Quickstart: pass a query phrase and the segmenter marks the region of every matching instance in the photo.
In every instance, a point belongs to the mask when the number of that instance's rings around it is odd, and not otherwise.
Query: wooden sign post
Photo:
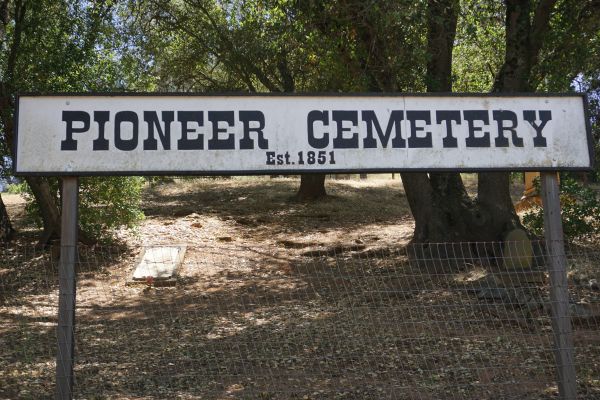
[[[564,244],[564,238],[561,215],[558,178],[556,173],[545,172],[541,174],[541,185],[544,214],[544,228],[548,262],[548,269],[550,281],[550,300],[552,315],[552,322],[560,399],[576,400],[576,377],[573,350],[573,336],[570,316],[567,271],[567,263]]]
[[[58,347],[56,368],[57,388],[56,398],[60,400],[71,400],[73,395],[73,371],[75,348],[74,338],[75,320],[76,276],[75,270],[77,258],[78,206],[78,177],[64,177],[62,183],[61,244],[59,266],[59,306],[57,335]]]

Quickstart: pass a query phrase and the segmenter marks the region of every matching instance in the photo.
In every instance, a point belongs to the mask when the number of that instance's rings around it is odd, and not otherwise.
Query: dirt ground
[[[366,180],[327,180],[328,198],[309,204],[292,200],[299,180],[284,178],[182,179],[147,187],[143,207],[146,218],[136,230],[121,230],[114,245],[81,248],[78,268],[75,397],[79,399],[548,399],[557,396],[547,281],[531,281],[526,274],[482,265],[469,258],[438,261],[407,258],[406,246],[412,235],[413,223],[400,182],[388,176],[374,176]],[[21,234],[0,257],[0,399],[52,398],[54,389],[57,292],[56,261],[51,250],[33,247],[36,230],[24,217],[22,198],[3,194],[3,199]],[[600,331],[596,320],[574,321],[579,392],[582,399],[600,399]],[[151,281],[132,285],[131,274],[144,248],[178,244],[188,247],[175,286],[163,286]],[[579,246],[571,256],[571,276],[586,282],[600,275],[600,251]],[[595,289],[573,285],[572,298],[597,303],[600,297]],[[511,285],[497,285],[497,278],[509,276]]]

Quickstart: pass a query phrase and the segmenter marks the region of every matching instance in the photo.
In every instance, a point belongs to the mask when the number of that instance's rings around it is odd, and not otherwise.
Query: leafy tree
[[[586,42],[586,36],[598,36],[598,23],[589,11],[594,2],[581,2],[546,0],[537,1],[506,1],[505,39],[506,43],[505,60],[495,79],[493,90],[505,92],[523,91],[533,91],[546,86],[551,82],[556,82],[553,87],[561,89],[568,88],[574,76],[580,73],[586,63],[580,62],[594,53]],[[492,211],[490,220],[492,229],[497,230],[503,225],[519,225],[508,191],[509,174],[480,174],[478,199]],[[582,44],[573,47],[565,46],[573,41],[573,36],[578,37]],[[581,19],[574,18],[572,12],[578,10]]]
[[[452,90],[451,70],[453,50],[458,14],[458,0],[440,1],[433,0],[426,2],[381,2],[377,7],[359,2],[337,2],[331,6],[331,15],[323,12],[327,5],[313,2],[313,16],[324,14],[324,22],[318,25],[325,36],[340,35],[347,33],[340,42],[339,49],[346,64],[355,66],[355,76],[348,77],[366,83],[362,90],[377,91],[416,91],[447,92]],[[466,231],[473,218],[468,218],[469,208],[472,204],[466,193],[459,174],[401,173],[402,179],[416,224],[414,242],[460,240],[466,236]]]
[[[368,41],[372,39],[383,40],[383,28],[373,37],[370,27],[379,27],[387,5],[393,6],[394,12],[399,12],[400,6],[391,1],[381,5],[366,5],[361,2],[297,2],[288,0],[240,1],[189,0],[182,2],[161,2],[131,3],[131,25],[135,31],[139,46],[154,66],[159,88],[164,90],[201,91],[205,92],[231,90],[254,92],[339,91],[359,91],[372,90],[374,79],[386,79],[391,91],[399,86],[395,81],[411,82],[411,75],[394,73],[400,63],[410,64],[410,57],[402,58],[406,54],[380,54],[373,52],[370,60],[386,71],[386,76],[364,75],[365,60],[369,60],[370,47],[356,47],[356,36],[361,35]],[[324,183],[325,175],[302,175],[298,197],[303,199],[316,198],[325,195]],[[395,37],[392,32],[406,32],[408,27],[388,16],[385,20],[395,26],[387,31],[390,38]]]
[[[581,60],[592,55],[585,36],[597,35],[597,25],[590,18],[591,3],[575,5],[571,2],[541,1],[506,1],[503,5],[496,2],[476,0],[462,2],[458,32],[455,49],[454,72],[455,85],[464,90],[516,92],[534,91],[552,79],[562,82],[562,91],[582,69]],[[458,176],[451,174],[433,174],[425,175],[403,174],[403,179],[416,223],[414,240],[423,242],[438,241],[495,241],[503,239],[504,233],[521,225],[513,206],[509,193],[509,173],[481,173],[479,177],[478,194],[475,199],[469,199]],[[442,60],[439,49],[432,47],[431,32],[440,32],[436,21],[443,20],[444,10],[449,8],[451,2],[430,0],[428,4],[430,12],[428,53],[431,58],[428,67],[428,76],[436,70],[431,70],[431,60]],[[568,53],[559,56],[566,61],[559,69],[549,60],[560,53]],[[576,34],[580,38],[573,39],[574,23],[586,28]],[[575,49],[563,46],[573,40],[581,42]],[[578,24],[571,14],[575,8],[581,19]],[[438,88],[428,78],[428,90],[433,91]],[[504,53],[502,58],[493,55],[502,49]],[[448,41],[453,31],[446,29]],[[451,89],[447,84],[442,90]],[[549,71],[555,71],[551,79]]]
[[[119,53],[121,86],[167,90],[211,92],[229,90],[254,92],[333,91],[443,91],[460,90],[520,92],[544,89],[565,90],[577,75],[593,78],[597,68],[592,61],[598,54],[597,2],[568,0],[507,0],[503,3],[487,0],[382,1],[371,3],[354,0],[313,0],[305,2],[286,0],[185,0],[174,2],[156,0],[140,1],[119,2],[117,20],[127,31],[124,49]],[[414,242],[501,240],[506,231],[520,226],[509,195],[509,173],[480,173],[477,198],[468,197],[459,174],[437,173],[403,173],[402,178],[416,223]],[[324,176],[303,177],[300,193],[323,195]],[[136,79],[136,70],[145,76],[143,80]]]
[[[597,237],[600,233],[600,201],[595,190],[589,187],[583,186],[570,177],[564,176],[561,180],[560,194],[561,204],[561,215],[565,237],[571,240]],[[523,222],[531,232],[539,236],[543,236],[544,222],[544,212],[542,207],[534,207],[525,214],[523,218]]]
[[[471,91],[521,92],[550,88],[565,90],[576,76],[591,69],[597,50],[597,2],[568,0],[507,0],[503,2],[480,0],[379,1],[366,3],[358,0],[346,0],[293,2],[288,0],[250,1],[190,0],[166,3],[155,0],[140,6],[148,28],[144,32],[144,40],[163,82],[169,89],[206,91],[224,89],[255,91],[416,91],[445,92],[453,90]],[[414,242],[502,240],[505,232],[521,226],[509,195],[509,173],[480,173],[477,198],[472,199],[467,195],[459,174],[421,173],[403,173],[402,178],[416,223]],[[322,186],[323,177],[314,177],[314,187]],[[169,78],[176,71],[176,78]]]
[[[99,91],[118,87],[120,70],[119,55],[115,43],[119,37],[113,26],[113,2],[97,0],[4,0],[0,5],[3,17],[0,32],[0,39],[5,50],[0,55],[0,123],[2,130],[1,142],[4,156],[9,156],[8,150],[12,148],[13,136],[13,118],[15,95],[19,92]],[[27,177],[26,181],[35,199],[43,224],[43,233],[39,242],[44,243],[58,234],[60,223],[59,196],[55,178]],[[86,238],[85,232],[81,232],[81,237]]]
[[[114,229],[124,226],[132,226],[141,220],[144,216],[139,207],[141,200],[142,191],[145,181],[142,177],[81,177],[79,181],[79,221],[82,231],[95,240],[102,239],[111,240]],[[37,225],[42,225],[42,221],[39,206],[29,187],[25,186],[21,193],[26,197],[26,209],[28,214]],[[52,192],[60,192],[60,181],[56,179],[49,180]]]
[[[362,7],[354,2],[333,3],[334,15],[328,15],[326,6],[317,2],[315,15],[320,12],[328,22],[323,23],[331,30],[322,29],[326,36],[345,31],[338,21],[349,21],[350,41],[338,47],[345,53],[344,61],[351,65],[351,61],[364,60],[361,67],[370,91],[402,90],[406,86],[411,90],[450,91],[454,88],[466,91],[530,91],[540,87],[540,82],[548,82],[548,74],[543,70],[549,54],[572,53],[574,48],[564,45],[570,41],[577,42],[577,57],[567,54],[563,56],[572,72],[561,80],[566,87],[582,66],[581,59],[598,60],[591,53],[584,36],[597,34],[598,30],[590,16],[594,7],[590,3],[577,5],[566,1],[555,6],[556,1],[507,1],[503,4],[499,2],[476,0],[460,2],[445,0],[431,0],[411,5],[418,15],[425,15],[427,19],[409,18],[408,28],[409,32],[427,32],[420,36],[400,36],[390,41],[390,32],[399,32],[373,7]],[[478,195],[475,199],[468,198],[459,174],[419,173],[403,173],[402,178],[416,223],[414,241],[420,242],[475,241],[501,241],[505,233],[521,225],[509,197],[509,173],[480,173]],[[397,13],[392,5],[384,4],[386,16],[398,20],[410,15],[411,6],[406,5]],[[412,66],[395,64],[389,54],[399,54],[412,61]],[[395,84],[393,77],[412,76],[412,87]],[[578,24],[586,27],[574,40],[572,32]],[[412,37],[412,53],[406,53],[407,37]],[[558,78],[565,68],[557,69],[554,76]],[[573,12],[579,16],[579,21],[573,18]]]
[[[474,1],[462,0],[460,6],[458,23],[455,43],[453,51],[453,62],[452,69],[453,89],[458,92],[487,92],[491,91],[497,73],[500,69],[504,60],[503,56],[505,49],[504,35],[505,31],[505,7],[502,1]]]
[[[126,20],[138,54],[150,61],[159,91],[176,91],[219,92],[227,91],[269,92],[294,92],[301,82],[302,72],[294,66],[309,64],[306,55],[298,51],[298,30],[288,14],[290,10],[286,1],[257,2],[235,1],[218,2],[203,0],[166,3],[154,0],[147,2],[130,2],[123,11],[123,15],[131,15]],[[301,57],[302,63],[294,62]]]

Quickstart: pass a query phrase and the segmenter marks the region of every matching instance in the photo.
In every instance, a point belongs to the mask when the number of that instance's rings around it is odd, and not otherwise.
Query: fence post
[[[63,177],[62,182],[61,242],[59,268],[58,272],[59,280],[59,302],[57,336],[58,347],[56,369],[56,399],[61,400],[71,400],[73,395],[74,334],[75,322],[75,297],[76,293],[75,270],[77,251],[78,209],[78,177]]]
[[[570,400],[576,400],[576,378],[574,362],[574,348],[571,321],[570,317],[567,272],[567,262],[565,252],[563,230],[561,218],[558,177],[555,172],[542,172],[541,177],[541,186],[544,211],[544,231],[549,263],[550,295],[554,341],[559,393],[561,399]]]

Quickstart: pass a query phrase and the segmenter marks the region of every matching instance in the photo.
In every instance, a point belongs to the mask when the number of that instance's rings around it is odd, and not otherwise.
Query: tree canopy
[[[327,92],[520,91],[583,91],[597,93],[600,76],[600,7],[595,0],[439,0],[366,2],[357,0],[309,1],[274,0],[3,0],[0,4],[0,38],[3,50],[0,54],[1,121],[0,140],[2,172],[10,169],[14,97],[17,92],[93,91],[296,92]],[[509,174],[480,174],[477,198],[468,197],[459,174],[402,174],[402,178],[416,223],[415,240],[420,242],[484,240],[500,240],[505,231],[520,225],[508,193]],[[43,241],[55,234],[59,215],[56,179],[30,178],[26,179],[45,228]],[[134,184],[132,179],[114,180],[115,185]],[[306,184],[323,188],[323,177]],[[124,191],[121,200],[137,194]],[[90,185],[109,189],[90,179]],[[591,96],[591,104],[597,104],[597,97]]]

